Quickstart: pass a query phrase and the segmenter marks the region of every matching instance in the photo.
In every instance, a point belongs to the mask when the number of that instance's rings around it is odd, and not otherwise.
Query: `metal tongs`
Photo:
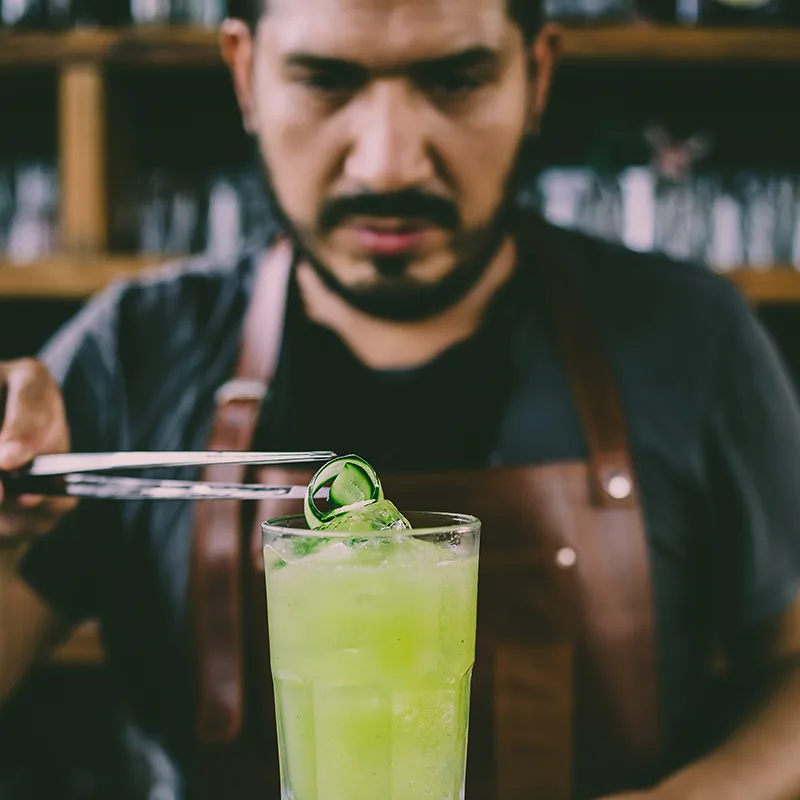
[[[303,499],[307,491],[307,486],[283,486],[141,478],[112,474],[119,471],[129,470],[217,465],[286,466],[328,461],[337,455],[328,451],[275,452],[142,452],[47,455],[37,457],[24,469],[13,472],[0,473],[0,482],[6,492],[14,495],[31,494],[49,497],[71,497],[122,500],[159,499],[187,500],[192,499]],[[328,490],[321,490],[318,496],[323,498]]]

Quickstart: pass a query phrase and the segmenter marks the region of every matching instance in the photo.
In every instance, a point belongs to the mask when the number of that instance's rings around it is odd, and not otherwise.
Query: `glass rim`
[[[407,530],[383,531],[392,535],[405,535],[414,537],[437,534],[461,532],[466,533],[481,527],[481,520],[472,515],[447,512],[412,511],[401,512],[409,516],[418,515],[433,518],[439,517],[443,520],[442,524],[414,528]],[[287,527],[285,523],[294,520],[302,520],[307,525],[304,514],[294,514],[267,520],[261,523],[262,534],[301,536],[336,539],[350,539],[354,537],[354,532],[340,531],[323,531],[304,528]],[[382,531],[375,531],[377,535]]]

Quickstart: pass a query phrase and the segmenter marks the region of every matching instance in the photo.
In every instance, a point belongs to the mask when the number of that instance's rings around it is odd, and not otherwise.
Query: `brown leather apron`
[[[466,800],[562,800],[593,797],[642,786],[659,775],[660,740],[652,594],[648,552],[623,412],[606,355],[562,257],[544,228],[532,221],[524,236],[537,229],[535,247],[553,311],[561,349],[590,453],[587,461],[417,475],[382,475],[388,496],[402,508],[470,513],[482,519],[477,656],[473,684]],[[246,521],[240,503],[198,503],[191,596],[196,648],[197,750],[189,788],[191,798],[279,798],[274,711],[270,673],[260,526],[261,520],[301,511],[300,504],[267,501]],[[274,374],[280,346],[291,257],[287,244],[274,248],[260,270],[244,330],[240,361],[234,381],[220,395],[211,443],[212,449],[249,448],[262,400]],[[257,479],[268,484],[307,483],[311,470],[258,470]],[[214,467],[204,476],[210,480],[242,480],[241,468]]]

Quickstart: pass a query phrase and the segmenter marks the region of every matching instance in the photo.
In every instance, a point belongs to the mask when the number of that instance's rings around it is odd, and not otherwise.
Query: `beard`
[[[403,216],[427,219],[453,232],[455,264],[441,280],[430,284],[408,280],[408,271],[415,258],[414,254],[393,256],[373,256],[368,260],[380,278],[376,283],[365,286],[347,286],[317,254],[312,243],[315,237],[298,226],[289,218],[279,200],[265,162],[261,173],[272,216],[279,232],[289,237],[295,249],[295,263],[306,262],[315,271],[326,287],[352,307],[371,317],[398,322],[419,322],[438,315],[457,304],[483,277],[512,229],[519,204],[519,194],[532,174],[534,155],[534,140],[526,137],[521,144],[512,169],[506,180],[500,203],[487,223],[473,230],[465,231],[461,229],[458,211],[446,201],[410,190],[392,195],[365,195],[331,201],[321,212],[318,227],[321,232],[329,231],[352,214],[362,213],[366,216]]]

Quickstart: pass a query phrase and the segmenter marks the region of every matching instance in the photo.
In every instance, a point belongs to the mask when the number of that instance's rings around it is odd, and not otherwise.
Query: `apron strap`
[[[237,501],[197,501],[195,514],[190,593],[196,661],[196,734],[200,742],[206,744],[231,742],[239,735],[244,723],[245,687],[242,572],[242,504]],[[244,325],[239,357],[233,379],[218,389],[209,445],[209,450],[238,451],[250,449],[262,407],[268,395],[280,353],[289,283],[293,266],[292,247],[284,241],[272,248],[255,273],[253,291]],[[248,467],[233,465],[211,465],[202,470],[202,480],[239,483],[245,480]]]
[[[588,447],[591,499],[598,508],[637,509],[638,502],[625,418],[610,362],[596,333],[595,323],[570,270],[571,266],[548,227],[536,216],[528,213],[520,221],[520,257],[526,257],[538,268],[553,309],[558,339]],[[200,743],[230,743],[240,734],[244,723],[244,666],[242,565],[246,557],[242,544],[242,504],[237,501],[198,501],[195,526],[191,594],[197,667],[197,735]],[[218,390],[210,450],[244,450],[251,447],[261,408],[267,397],[279,357],[293,257],[291,245],[284,240],[272,248],[257,273],[243,332],[239,362],[233,379]],[[221,465],[207,468],[202,476],[207,481],[242,482],[247,468]]]
[[[603,345],[596,322],[583,294],[578,286],[568,254],[561,252],[553,232],[535,215],[521,224],[523,235],[520,250],[528,250],[527,257],[536,268],[551,304],[558,342],[587,444],[592,502],[602,508],[637,508],[638,495],[624,410],[613,371],[613,365]]]

